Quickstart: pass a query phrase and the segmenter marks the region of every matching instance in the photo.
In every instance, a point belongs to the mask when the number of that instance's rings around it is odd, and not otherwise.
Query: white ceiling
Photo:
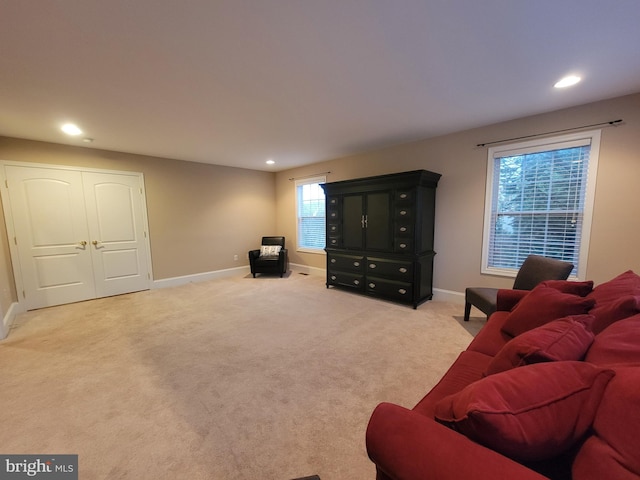
[[[67,137],[58,130],[63,122],[75,121],[94,142],[89,147],[263,170],[280,170],[346,155],[640,91],[640,0],[137,0],[0,0],[0,135],[84,146],[80,138]],[[552,84],[567,73],[579,73],[584,81],[567,91],[553,90]],[[271,167],[264,163],[269,157],[277,162]]]

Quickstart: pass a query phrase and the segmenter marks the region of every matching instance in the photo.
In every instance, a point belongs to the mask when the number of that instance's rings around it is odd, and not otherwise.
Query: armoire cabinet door
[[[363,248],[364,236],[363,237],[364,221],[364,195],[345,195],[343,198],[343,218],[342,222],[343,236],[343,242],[342,247],[348,249],[359,249]]]
[[[390,191],[370,193],[366,195],[365,228],[365,248],[368,250],[383,251],[387,251],[391,249],[392,245],[390,205],[391,195]]]

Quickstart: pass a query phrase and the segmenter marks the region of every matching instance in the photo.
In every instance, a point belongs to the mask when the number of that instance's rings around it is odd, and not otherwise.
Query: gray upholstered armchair
[[[531,290],[542,281],[549,280],[566,280],[574,266],[572,263],[537,255],[529,255],[522,264],[517,274],[512,288],[519,290]],[[496,311],[497,288],[477,287],[468,287],[465,292],[465,304],[464,321],[468,321],[472,305],[479,309],[489,317],[493,313]]]
[[[285,236],[268,236],[262,238],[261,248],[254,250],[248,252],[250,263],[251,273],[255,279],[256,273],[264,273],[279,274],[281,279],[288,269],[288,253],[285,247]]]

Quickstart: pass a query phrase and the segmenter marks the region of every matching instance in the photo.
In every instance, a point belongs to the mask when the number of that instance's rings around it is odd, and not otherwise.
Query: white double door
[[[26,166],[5,165],[6,184],[10,205],[10,217],[7,222],[12,249],[18,293],[27,310],[148,289],[150,281],[144,190],[141,174],[118,173]]]

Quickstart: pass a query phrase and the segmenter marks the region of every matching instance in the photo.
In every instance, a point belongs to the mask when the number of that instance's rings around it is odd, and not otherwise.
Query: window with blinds
[[[577,135],[570,135],[516,145],[496,147],[489,149],[487,196],[485,216],[485,233],[483,245],[483,273],[515,274],[530,253],[572,262],[575,266],[571,276],[579,277],[586,265],[599,140],[599,132],[585,132]]]
[[[326,182],[326,177],[315,177],[296,181],[297,241],[297,249],[303,251],[318,252],[322,252],[325,247],[326,228],[325,213],[325,198],[323,189],[320,185]]]

